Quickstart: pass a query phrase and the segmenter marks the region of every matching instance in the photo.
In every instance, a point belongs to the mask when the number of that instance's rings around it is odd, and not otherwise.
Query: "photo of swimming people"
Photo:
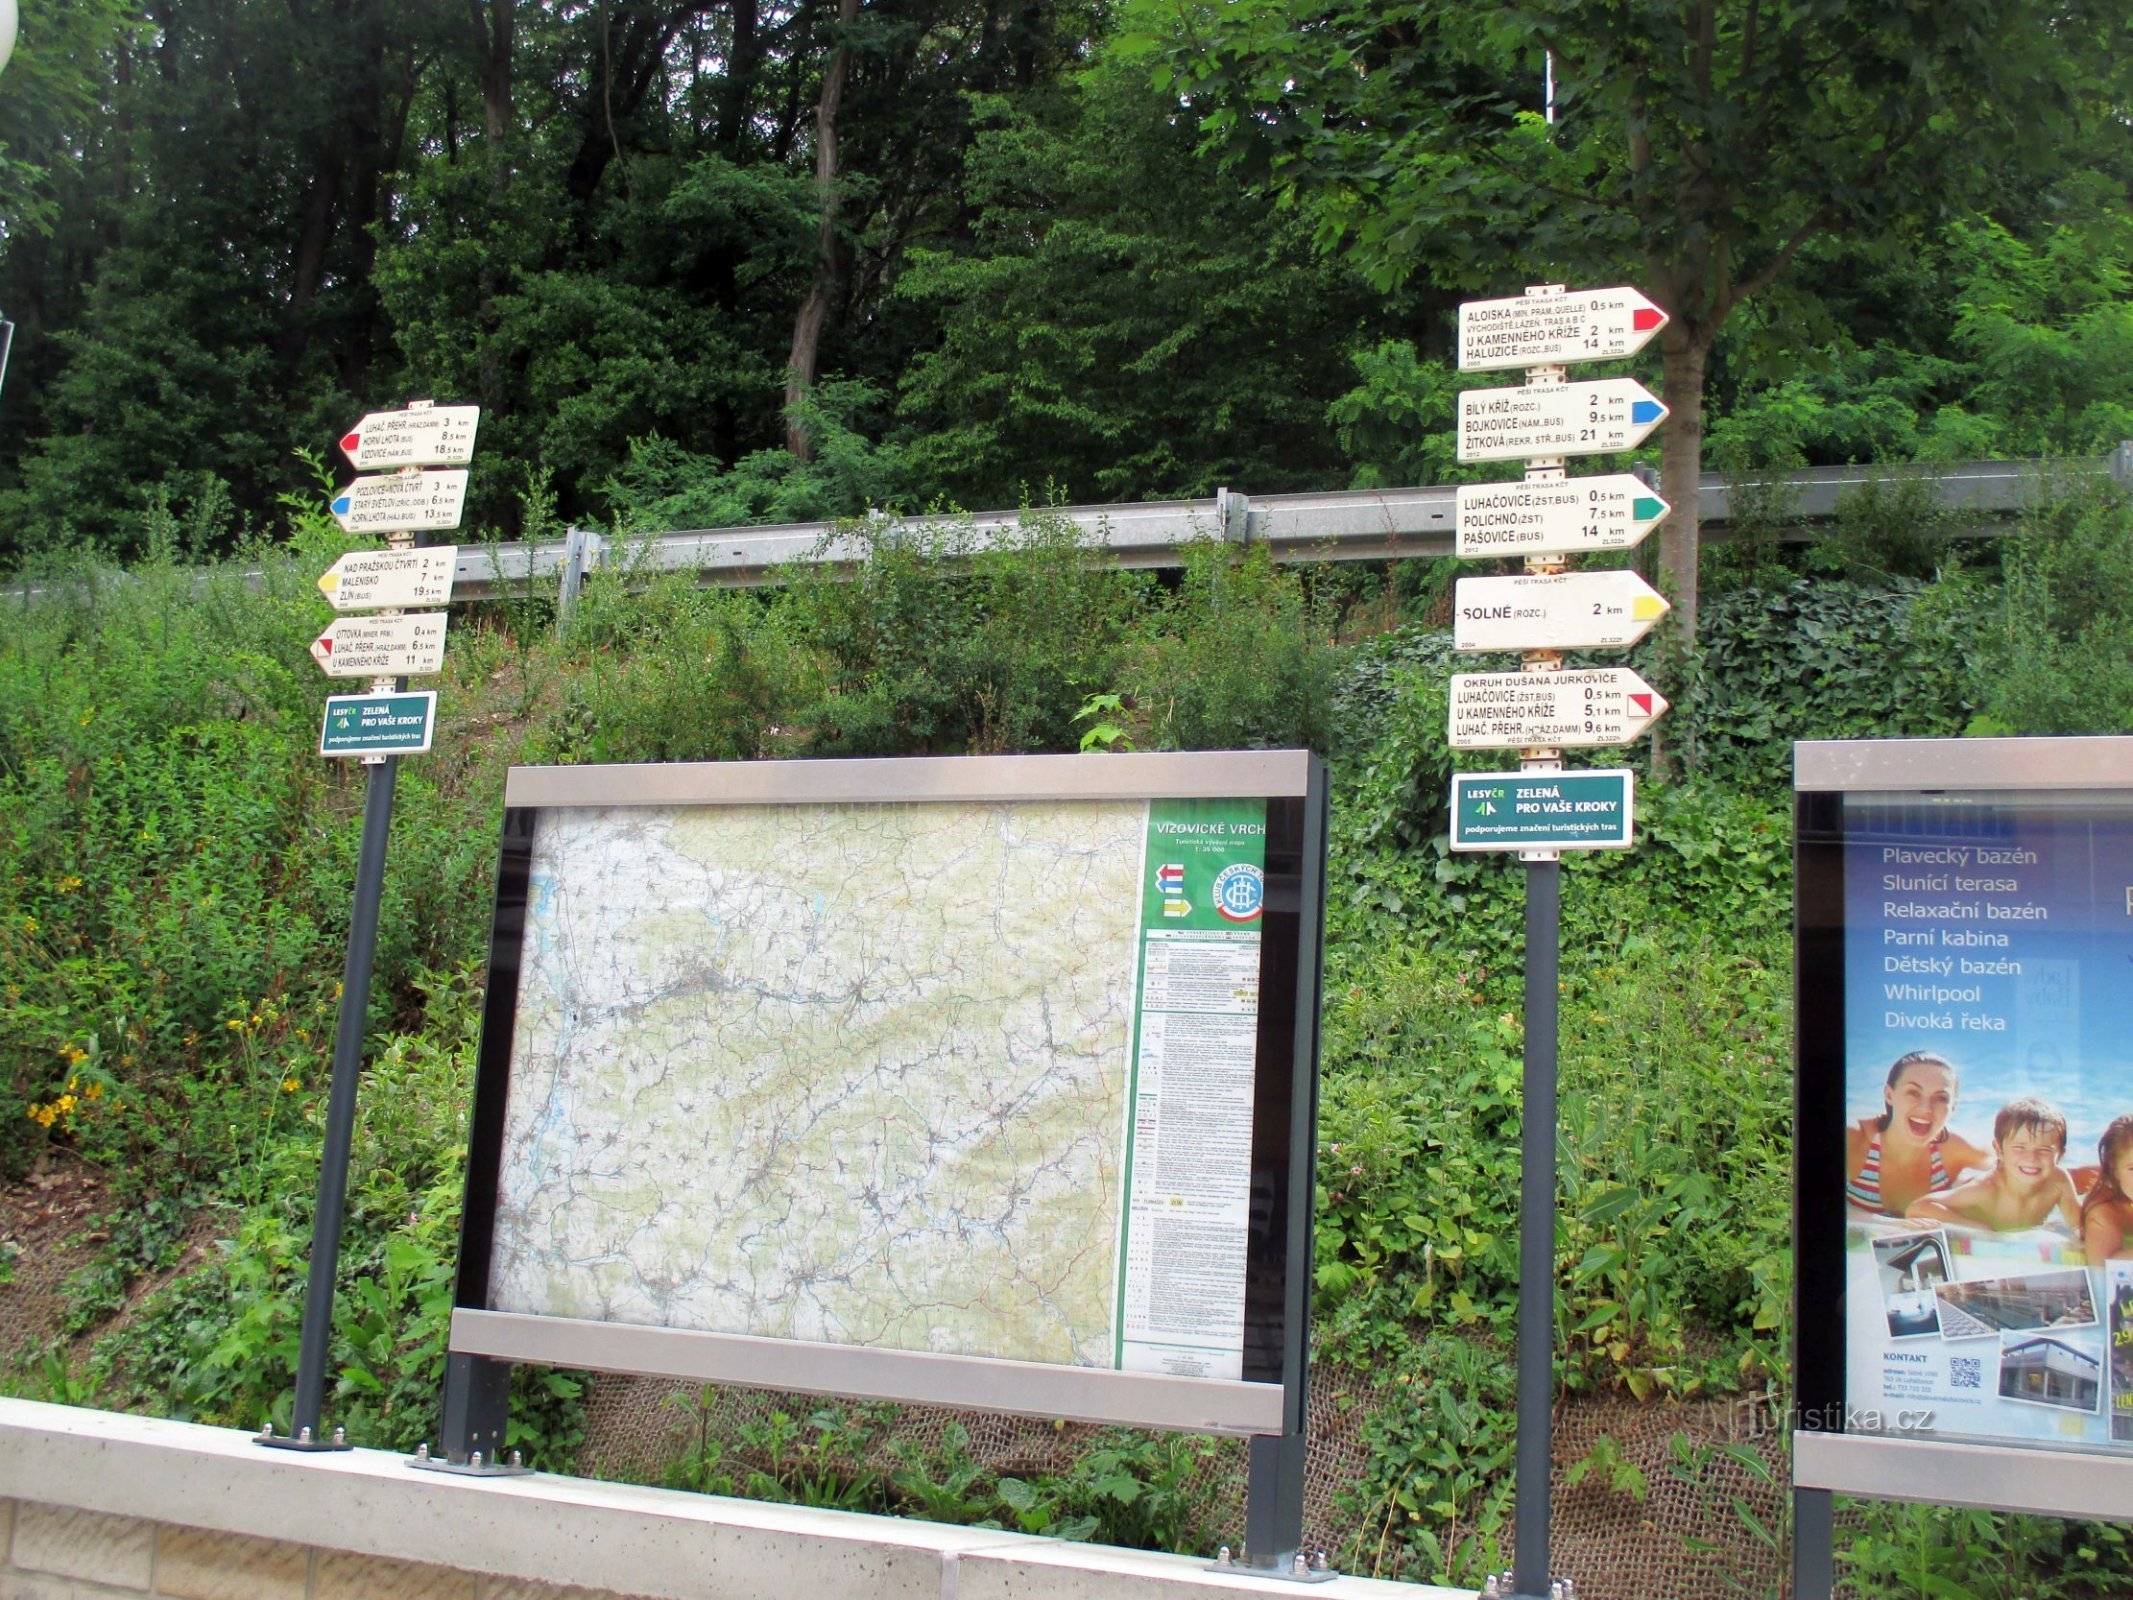
[[[2133,810],[1989,796],[1958,807],[1941,797],[1847,796],[1844,869],[1845,1204],[1847,1223],[1847,1398],[1853,1409],[1930,1421],[1923,1433],[2040,1446],[2133,1448],[2133,1359],[2120,1357],[2121,1326],[2133,1312]]]

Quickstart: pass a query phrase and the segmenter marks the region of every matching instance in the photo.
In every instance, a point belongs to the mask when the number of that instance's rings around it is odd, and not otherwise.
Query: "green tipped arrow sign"
[[[1457,489],[1456,554],[1462,557],[1519,556],[1635,548],[1668,514],[1671,507],[1639,479],[1626,473],[1588,477],[1515,483],[1462,485]]]

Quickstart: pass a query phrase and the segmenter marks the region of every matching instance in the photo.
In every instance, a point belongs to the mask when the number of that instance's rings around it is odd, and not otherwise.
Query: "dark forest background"
[[[670,526],[957,504],[971,507],[1426,481],[1448,477],[1449,332],[1456,299],[1555,276],[1658,284],[1686,328],[1705,288],[1741,281],[1701,373],[1705,466],[2098,452],[2133,434],[2132,167],[2106,12],[1822,4],[1786,13],[1798,50],[1837,40],[1834,99],[1794,103],[1801,62],[1736,49],[1733,80],[1696,80],[1698,27],[1754,45],[1753,5],[1636,5],[1655,54],[1632,60],[1571,38],[1603,8],[1110,3],[1070,0],[31,0],[0,94],[0,309],[20,327],[0,406],[0,561],[83,547],[122,560],[138,552],[151,502],[215,545],[316,481],[298,450],[322,451],[360,411],[424,395],[485,406],[477,517],[506,536],[584,517]],[[1810,126],[1807,145],[1759,136],[1726,167],[1727,108]],[[1557,42],[1561,121],[1537,134],[1542,41]],[[1639,127],[1672,138],[1685,167],[1637,166]],[[2027,28],[2011,86],[1976,54]],[[1702,119],[1679,125],[1617,88],[1642,82]]]

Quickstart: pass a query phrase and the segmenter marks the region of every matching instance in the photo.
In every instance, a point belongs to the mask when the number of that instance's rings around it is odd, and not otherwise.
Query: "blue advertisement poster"
[[[2133,808],[2088,797],[1848,796],[1844,805],[1847,1429],[1999,1442],[2133,1450]]]

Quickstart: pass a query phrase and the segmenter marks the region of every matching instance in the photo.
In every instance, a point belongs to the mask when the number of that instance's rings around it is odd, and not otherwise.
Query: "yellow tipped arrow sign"
[[[335,609],[343,611],[440,605],[449,603],[456,575],[457,547],[447,545],[404,550],[350,552],[340,556],[316,584]]]
[[[1459,579],[1455,588],[1455,648],[1461,651],[1513,651],[1627,647],[1643,637],[1670,609],[1668,602],[1633,570],[1608,570],[1547,575],[1521,575]]]

